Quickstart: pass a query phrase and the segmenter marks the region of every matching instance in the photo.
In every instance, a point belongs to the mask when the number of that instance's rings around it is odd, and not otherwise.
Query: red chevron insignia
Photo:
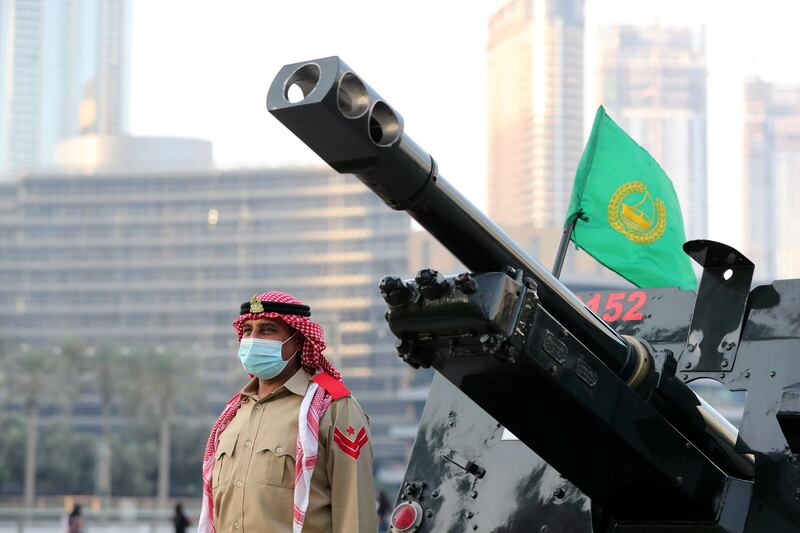
[[[354,459],[358,459],[362,448],[368,441],[368,436],[365,428],[363,427],[360,429],[354,439],[349,438],[335,426],[333,436],[333,440],[343,452],[349,455]]]

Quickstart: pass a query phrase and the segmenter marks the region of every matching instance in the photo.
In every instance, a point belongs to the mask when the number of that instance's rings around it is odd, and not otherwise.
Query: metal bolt
[[[724,373],[720,373],[722,374],[719,374],[719,379],[721,380],[725,379],[726,375]]]
[[[439,490],[436,490],[432,492],[431,496],[435,499],[439,497]]]
[[[696,345],[694,344],[689,344],[687,347],[687,348],[689,352],[693,352],[696,348]]]
[[[729,361],[727,360],[722,360],[721,363],[721,367],[724,368],[728,367]]]
[[[478,492],[476,491],[472,491],[470,494],[471,498],[476,499],[478,495]]]
[[[748,379],[750,378],[750,371],[746,371],[744,375],[745,378]]]
[[[540,533],[547,533],[549,532],[549,528],[547,525],[543,525],[540,529]]]
[[[685,444],[686,449],[691,449],[692,447],[691,443],[687,441]]]
[[[682,380],[686,381],[688,379],[688,375],[686,374],[682,374],[681,376]]]
[[[553,496],[558,499],[561,499],[565,497],[565,490],[562,488],[558,488],[553,491]]]
[[[770,377],[775,377],[776,373],[774,370],[770,372]]]
[[[691,361],[687,361],[684,363],[684,367],[687,369],[690,369],[692,367],[692,363]]]
[[[433,514],[432,510],[429,509],[425,511],[425,514],[426,518],[431,518]]]
[[[468,520],[469,519],[473,518],[474,514],[472,511],[467,511],[465,512],[465,516]]]
[[[676,476],[676,482],[680,484],[681,483],[683,482],[683,477],[681,476]]]
[[[475,523],[472,527],[473,531],[476,531],[478,529],[478,525],[476,524]]]

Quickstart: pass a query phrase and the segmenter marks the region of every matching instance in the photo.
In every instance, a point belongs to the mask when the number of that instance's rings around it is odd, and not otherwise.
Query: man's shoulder
[[[351,395],[350,391],[343,382],[324,372],[321,372],[310,379],[327,391],[332,397],[334,401],[348,397]]]
[[[356,420],[362,418],[368,422],[369,418],[356,398],[351,394],[348,396],[333,400],[331,404],[331,414],[334,419],[339,418],[346,418]]]

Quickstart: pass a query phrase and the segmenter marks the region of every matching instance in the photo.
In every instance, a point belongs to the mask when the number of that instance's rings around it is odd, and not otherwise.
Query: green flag
[[[658,163],[608,116],[601,105],[597,111],[590,137],[577,169],[568,213],[567,224],[577,219],[572,238],[577,246],[584,249],[604,265],[640,287],[677,286],[689,290],[696,289],[696,280],[687,255],[681,250],[686,237],[678,199],[670,180]]]

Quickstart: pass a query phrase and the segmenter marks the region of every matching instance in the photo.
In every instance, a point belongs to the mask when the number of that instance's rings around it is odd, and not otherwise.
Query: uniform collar
[[[309,374],[301,367],[283,386],[291,392],[304,397],[312,376]]]
[[[306,391],[312,376],[301,367],[282,385],[275,389],[270,396],[276,394],[284,389],[294,394],[301,396],[305,396]],[[252,399],[258,401],[258,387],[259,381],[256,376],[241,390],[241,395]]]

